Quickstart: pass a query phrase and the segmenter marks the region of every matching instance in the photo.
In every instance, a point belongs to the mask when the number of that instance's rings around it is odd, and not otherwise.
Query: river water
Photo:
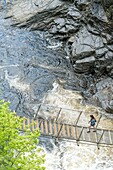
[[[101,169],[108,170],[113,170],[113,150],[106,148],[101,148],[98,150],[96,146],[90,145],[83,145],[77,146],[76,143],[63,141],[64,142],[59,142],[58,146],[55,146],[53,142],[54,141],[49,141],[48,144],[44,145],[47,155],[46,156],[46,164],[47,170],[84,170],[103,170]],[[51,146],[51,150],[50,148]],[[48,147],[48,151],[47,149]]]
[[[72,97],[72,92],[73,94],[74,102],[76,96],[74,92],[68,90],[70,86],[74,84],[73,78],[74,74],[68,61],[63,53],[58,51],[55,46],[50,46],[49,42],[44,38],[44,33],[38,32],[30,32],[25,29],[18,29],[10,26],[11,24],[10,19],[4,20],[6,9],[1,9],[0,16],[0,80],[0,99],[4,99],[11,102],[10,106],[11,110],[15,110],[19,115],[25,115],[33,116],[38,107],[37,104],[45,101],[47,96],[47,103],[52,101],[52,103],[64,106],[65,101],[65,107],[70,107],[69,103],[73,104]],[[97,170],[113,170],[113,149],[104,147],[98,150],[96,146],[90,145],[82,145],[78,146],[73,142],[63,141],[59,141],[58,145],[55,145],[53,139],[40,138],[40,144],[43,148],[46,154],[46,161],[45,165],[48,170]],[[60,88],[60,94],[56,92],[59,91],[58,83],[64,85],[65,83],[65,92],[63,88]],[[81,101],[80,95],[77,100]],[[55,94],[57,97],[57,102],[55,99]],[[67,115],[67,120],[71,116]],[[48,96],[48,90],[51,93]],[[55,92],[53,97],[53,92]],[[69,100],[70,97],[71,103]]]

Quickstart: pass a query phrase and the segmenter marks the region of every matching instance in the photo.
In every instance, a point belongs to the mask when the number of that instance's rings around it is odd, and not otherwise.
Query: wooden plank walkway
[[[35,121],[35,124],[31,126],[31,130],[38,129],[36,128],[40,129],[41,136],[50,136],[55,138],[56,142],[58,142],[58,139],[63,139],[74,140],[78,143],[76,144],[79,145],[79,142],[89,143],[96,144],[99,149],[99,146],[112,146],[113,148],[113,132],[112,130],[100,129],[97,128],[95,133],[92,128],[90,133],[87,133],[88,129],[88,127],[86,127],[78,126],[76,122],[76,125],[64,124],[60,124],[62,123],[55,122],[51,120],[38,119],[34,120],[34,119],[27,118],[24,122],[23,127],[23,131],[25,128],[25,127],[34,121]]]

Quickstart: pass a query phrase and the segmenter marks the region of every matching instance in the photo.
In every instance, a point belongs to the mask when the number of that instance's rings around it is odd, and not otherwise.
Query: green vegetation
[[[32,132],[29,129],[29,127],[26,128],[24,134],[21,130],[24,119],[17,116],[15,112],[11,112],[9,108],[9,103],[2,100],[1,102],[0,100],[0,170],[45,170],[45,168],[43,166],[44,160],[44,156],[42,152],[41,148],[37,147],[39,141],[38,138],[40,134],[38,129]]]

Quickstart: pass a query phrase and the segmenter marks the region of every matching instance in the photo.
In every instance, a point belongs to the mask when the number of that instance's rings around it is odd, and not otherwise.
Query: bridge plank
[[[43,123],[45,123],[45,133],[48,134],[49,132],[48,121],[47,120]]]
[[[25,130],[26,126],[27,119],[26,121],[26,118],[23,122],[22,130]]]
[[[36,129],[39,129],[39,120],[37,119],[35,120],[36,124]]]
[[[66,125],[67,133],[67,137],[70,138],[71,137],[70,132],[70,126]]]
[[[28,118],[27,121],[27,125],[30,126],[30,118]]]
[[[110,143],[111,144],[113,144],[113,132],[111,132],[109,131]]]
[[[62,131],[61,132],[61,136],[65,138],[66,136],[66,127],[63,123]]]
[[[52,135],[53,137],[53,131],[52,122],[50,120],[49,125],[49,135]]]
[[[79,133],[78,127],[76,125],[75,127],[76,139],[78,139]]]
[[[75,131],[75,127],[71,126],[71,135],[72,139],[76,139]]]
[[[58,130],[57,136],[59,136],[60,135],[62,126],[59,124],[57,124]]]
[[[57,129],[57,125],[54,121],[53,126],[53,136],[57,136],[58,130]]]
[[[32,123],[31,130],[34,131],[35,129],[34,120],[32,118],[31,120],[31,125]]]
[[[43,135],[44,133],[44,125],[42,120],[40,123],[40,129],[42,133]]]

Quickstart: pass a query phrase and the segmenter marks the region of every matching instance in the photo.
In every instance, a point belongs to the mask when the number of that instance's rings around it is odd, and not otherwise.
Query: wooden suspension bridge
[[[59,108],[59,112],[57,114],[56,119],[52,119],[48,120],[40,118],[34,118],[36,119],[28,118],[24,121],[23,128],[24,131],[25,127],[30,125],[31,124],[33,125],[30,127],[32,131],[35,129],[40,129],[41,136],[49,137],[53,137],[55,139],[55,143],[58,143],[58,139],[65,139],[73,141],[76,141],[77,145],[79,146],[80,143],[93,144],[97,145],[97,147],[102,146],[113,147],[113,130],[102,129],[98,128],[98,125],[102,116],[100,114],[99,120],[98,118],[96,132],[95,131],[94,133],[92,128],[90,133],[87,133],[88,129],[88,127],[83,126],[79,126],[78,123],[82,114],[82,111],[80,111],[78,116],[74,125],[60,122],[58,122],[58,118],[61,113],[62,108]],[[39,111],[41,106],[40,104],[38,111]],[[31,123],[36,122],[33,124]]]

